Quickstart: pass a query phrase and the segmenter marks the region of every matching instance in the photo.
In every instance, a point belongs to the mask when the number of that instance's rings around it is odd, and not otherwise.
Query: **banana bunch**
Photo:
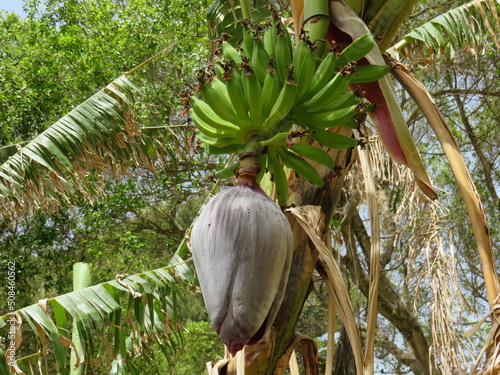
[[[261,163],[273,176],[280,204],[286,199],[286,179],[283,165],[294,170],[312,183],[319,185],[323,183],[316,171],[304,158],[333,168],[333,162],[325,151],[301,141],[303,137],[311,137],[326,147],[339,149],[357,146],[357,140],[326,131],[325,129],[341,125],[352,128],[358,125],[352,118],[360,111],[367,110],[364,99],[347,90],[352,83],[378,80],[388,72],[388,66],[356,66],[356,62],[363,58],[375,45],[375,39],[370,33],[360,37],[340,53],[329,51],[323,56],[317,56],[315,42],[310,41],[304,32],[297,44],[278,17],[273,17],[262,25],[253,26],[247,19],[243,23],[243,37],[236,47],[223,38],[209,65],[208,74],[204,74],[199,86],[199,96],[191,96],[189,114],[196,126],[196,134],[210,154],[238,153],[248,149],[248,144],[259,144],[263,149]],[[301,136],[292,135],[291,129],[294,124],[302,128]],[[234,165],[221,172],[219,176],[225,176],[238,166]]]

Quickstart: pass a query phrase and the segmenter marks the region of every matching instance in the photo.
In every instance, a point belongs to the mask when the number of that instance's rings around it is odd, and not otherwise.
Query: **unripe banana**
[[[352,75],[351,82],[356,83],[360,83],[371,82],[376,81],[382,78],[389,72],[390,68],[388,65],[362,65],[356,67],[355,71]]]
[[[226,80],[222,80],[216,77],[214,77],[210,83],[211,86],[221,95],[223,99],[226,104],[231,105],[231,103],[226,84]]]
[[[251,123],[248,111],[249,110],[247,101],[245,98],[241,80],[242,80],[241,75],[234,71],[230,75],[230,79],[226,81],[226,85],[229,97],[235,111],[238,115],[241,118],[247,123]]]
[[[354,147],[358,145],[358,141],[354,138],[349,137],[339,134],[324,130],[317,130],[310,135],[317,141],[323,145],[330,148],[335,149],[344,149]]]
[[[236,144],[242,143],[238,140],[232,137],[224,138],[215,138],[208,136],[202,132],[201,132],[199,127],[198,126],[195,132],[200,141],[206,144],[207,145],[219,148],[223,148]]]
[[[351,118],[342,125],[344,127],[350,129],[358,129],[360,124],[360,123],[353,118]]]
[[[341,52],[336,61],[336,67],[346,66],[349,62],[353,61],[357,62],[358,61],[371,51],[376,44],[376,41],[374,35],[370,33],[368,33],[361,36],[355,40],[350,44]]]
[[[263,41],[264,47],[266,51],[269,56],[274,56],[275,54],[275,50],[277,42],[277,35],[276,22],[273,18],[268,26],[265,28],[263,36]]]
[[[240,47],[243,53],[249,61],[250,60],[251,60],[253,52],[253,47],[255,34],[256,32],[253,28],[251,22],[252,21],[247,19],[242,21],[243,27],[243,36]]]
[[[223,76],[225,72],[223,68],[218,64],[214,64],[213,67],[214,67],[215,75],[218,79],[222,79]]]
[[[224,138],[238,138],[238,132],[234,130],[223,129],[214,127],[213,124],[206,122],[204,118],[200,117],[196,111],[192,108],[189,112],[190,117],[196,125],[197,130],[198,130],[202,133],[208,137],[215,139]]]
[[[277,199],[280,206],[285,206],[288,193],[288,182],[287,177],[280,162],[279,163],[279,158],[275,147],[268,147],[268,169],[272,175],[275,186]]]
[[[251,121],[254,127],[259,128],[262,123],[262,119],[261,115],[262,111],[262,89],[257,77],[255,73],[249,72],[250,73],[243,74],[241,78],[243,87],[244,97],[248,103],[248,107]]]
[[[339,97],[339,96],[345,92],[351,81],[351,75],[345,75],[344,76],[342,72],[338,72],[322,89],[309,100],[305,102],[300,106],[303,108],[307,108],[309,111],[320,110],[323,106]]]
[[[262,90],[262,118],[266,119],[270,113],[272,108],[274,104],[277,100],[279,96],[281,90],[281,86],[278,78],[275,72],[269,69],[265,77]]]
[[[254,39],[254,43],[253,48],[251,63],[259,81],[262,83],[266,76],[270,58],[265,49],[263,43],[261,37]]]
[[[335,167],[335,163],[329,154],[324,150],[316,146],[304,143],[294,143],[292,147],[289,148],[302,157],[305,157],[327,167],[331,169]]]
[[[335,73],[336,54],[331,50],[323,59],[315,71],[313,76],[309,87],[302,97],[300,101],[306,101],[313,97],[317,93],[332,79]]]
[[[237,66],[242,63],[240,52],[239,52],[228,42],[223,40],[222,45],[222,53],[224,57],[225,58],[234,62],[235,66]]]
[[[282,26],[278,28],[279,32],[277,38],[275,53],[276,68],[280,82],[285,82],[286,78],[287,79],[289,68],[292,62],[293,52],[291,40],[286,28],[282,24]]]
[[[287,167],[292,169],[308,181],[320,187],[324,185],[324,182],[314,167],[313,167],[306,161],[296,154],[295,154],[280,147],[276,149],[280,157],[283,162]]]
[[[241,131],[240,127],[234,124],[224,120],[218,116],[210,106],[205,102],[195,97],[191,97],[190,101],[192,106],[190,113],[192,115],[196,115],[196,117],[192,117],[195,122],[195,124],[197,119],[199,119],[205,124],[221,132],[225,132],[229,134],[233,133],[238,135]]]
[[[212,155],[216,155],[229,154],[238,153],[242,152],[245,146],[245,144],[234,144],[235,143],[222,147],[220,147],[209,145],[206,147],[208,154]]]
[[[270,112],[268,117],[263,121],[262,128],[267,131],[272,130],[274,126],[280,122],[284,119],[289,115],[294,103],[297,87],[293,81],[287,81],[282,87],[279,95]]]
[[[288,142],[291,138],[291,136],[290,132],[282,132],[284,133],[279,133],[268,139],[258,142],[262,146],[286,146]]]
[[[237,162],[230,165],[216,172],[214,175],[217,179],[226,179],[231,177],[234,176],[234,171],[240,166],[240,162],[238,160]]]
[[[292,108],[295,102],[295,96],[297,92],[297,86],[293,80],[293,66],[290,66],[288,75],[285,83],[281,89],[280,93],[269,114],[262,124],[262,128],[267,131],[271,130],[272,131],[274,130],[274,126],[283,120],[289,115]]]
[[[209,83],[202,86],[201,92],[203,97],[203,101],[222,119],[237,125],[241,128],[245,127],[244,121],[240,118],[238,116],[234,110],[232,104],[226,100],[226,96],[222,90],[226,90],[226,86],[216,78]],[[218,81],[220,85],[217,83]]]
[[[352,92],[346,92],[337,98],[333,100],[329,101],[321,106],[321,108],[315,108],[310,106],[303,103],[298,104],[294,110],[298,112],[316,113],[319,109],[322,112],[331,112],[343,108],[358,104],[362,102],[364,98],[360,98]]]
[[[311,82],[311,79],[314,73],[316,64],[315,59],[315,53],[310,49],[308,44],[305,40],[301,40],[295,50],[292,61],[292,65],[294,66],[294,79],[297,86],[297,92],[295,98],[295,104],[300,100],[302,96],[307,90]]]
[[[295,122],[302,127],[309,128],[314,130],[319,129],[324,129],[338,126],[342,125],[353,117],[358,111],[358,105],[354,105],[346,108],[341,108],[337,110],[329,112],[309,113],[299,113],[295,118]]]

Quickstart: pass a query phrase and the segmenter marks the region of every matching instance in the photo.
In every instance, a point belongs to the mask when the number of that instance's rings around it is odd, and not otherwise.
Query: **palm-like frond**
[[[214,35],[218,36],[223,33],[229,33],[236,41],[242,38],[242,29],[241,24],[238,25],[244,17],[241,7],[238,5],[239,1],[233,1],[215,0],[211,5],[207,12],[207,18],[209,22],[210,28]],[[267,6],[270,2],[273,6],[277,7],[276,1],[258,0],[254,0],[249,2],[248,12],[251,19],[256,23],[267,18],[271,13]]]
[[[390,45],[400,29],[401,25],[411,12],[419,0],[380,0],[368,2],[364,0],[355,1],[351,0],[351,4],[353,2],[362,3],[364,7],[363,14],[358,14],[368,26],[374,35],[376,35],[379,41],[379,48],[383,51]]]
[[[491,38],[497,47],[500,48],[500,42],[497,36],[500,29],[500,25],[498,21],[496,4],[484,1],[473,1],[444,13],[415,29],[403,37],[401,41],[394,45],[391,49],[398,52],[411,56],[428,56],[428,52],[438,55],[446,48],[450,48],[453,55],[456,50],[467,50],[479,55],[488,43],[483,42],[486,38]],[[488,15],[494,15],[489,18]],[[492,18],[492,22],[488,19]]]
[[[126,77],[121,76],[75,108],[24,146],[17,145],[17,152],[12,155],[12,147],[6,151],[7,158],[0,167],[0,205],[2,214],[9,216],[26,209],[47,208],[57,206],[75,196],[79,196],[91,202],[99,194],[102,177],[123,170],[129,166],[142,164],[150,167],[159,147],[152,147],[152,140],[145,137],[141,132],[134,118],[134,99],[139,92]],[[92,180],[95,175],[99,175],[98,181]]]
[[[95,359],[99,350],[104,362],[112,369],[114,374],[126,374],[140,373],[134,367],[132,359],[137,353],[153,356],[155,347],[159,347],[167,357],[174,352],[181,339],[181,331],[177,319],[178,304],[174,301],[175,285],[180,282],[194,283],[194,275],[188,267],[177,254],[167,267],[121,278],[55,297],[21,309],[0,318],[0,327],[12,331],[11,325],[15,327],[17,332],[15,344],[20,345],[22,331],[26,332],[29,327],[23,327],[21,321],[25,321],[37,336],[40,348],[35,354],[17,359],[16,366],[28,374],[34,373],[47,374],[70,374],[68,351],[74,348],[71,338],[71,325],[76,326],[85,350],[77,354],[77,362],[82,366],[89,366],[90,359]],[[0,368],[7,368],[6,353],[0,351]],[[102,353],[102,344],[107,350]],[[37,369],[31,373],[30,368]],[[14,317],[15,323],[10,322]]]

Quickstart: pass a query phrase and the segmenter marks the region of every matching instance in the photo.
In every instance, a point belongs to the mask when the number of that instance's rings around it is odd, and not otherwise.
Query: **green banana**
[[[299,103],[294,109],[297,113],[302,112],[307,112],[316,113],[318,110],[322,112],[328,112],[345,107],[360,103],[363,99],[358,97],[352,92],[346,92],[333,100],[329,101],[321,106],[321,108],[312,107],[308,102],[303,103]]]
[[[277,153],[276,148],[270,147],[268,150],[268,168],[273,177],[274,182],[275,186],[278,203],[281,206],[285,206],[288,193],[288,184],[287,177],[283,168],[279,161],[279,158]]]
[[[240,161],[238,161],[218,171],[214,174],[216,178],[220,179],[224,179],[229,178],[234,176],[234,171],[239,167],[240,163]]]
[[[364,99],[359,97],[354,94],[355,93],[350,92],[346,92],[346,93],[340,96],[336,99],[329,102],[322,106],[321,111],[324,112],[331,112],[342,108],[346,108],[355,105],[359,105]]]
[[[290,37],[287,31],[285,26],[278,27],[278,33],[275,51],[275,56],[276,68],[280,82],[284,82],[287,78],[289,70],[289,66],[291,65],[293,53],[292,44]]]
[[[335,166],[335,163],[329,154],[324,150],[316,146],[305,143],[294,143],[290,149],[301,156],[312,160],[331,169]]]
[[[228,94],[233,107],[238,116],[248,123],[250,122],[250,119],[248,111],[248,104],[245,98],[241,81],[242,79],[241,75],[237,72],[233,71],[230,76],[229,80],[225,81]]]
[[[266,119],[270,113],[274,103],[275,103],[279,95],[281,90],[281,86],[278,77],[272,69],[269,69],[265,77],[262,89],[262,119]]]
[[[389,72],[390,68],[388,65],[362,65],[356,67],[355,72],[352,76],[351,82],[356,83],[360,83],[371,82],[376,81],[382,78]]]
[[[215,144],[218,140],[219,139],[208,136],[204,133],[199,130],[199,128],[195,128],[195,133],[199,140],[203,143],[205,147],[209,147],[211,144]]]
[[[368,33],[361,36],[355,40],[342,51],[338,57],[336,61],[336,67],[346,66],[350,61],[358,61],[371,51],[376,44],[376,41],[374,35],[370,33]]]
[[[214,127],[212,124],[208,123],[204,119],[199,116],[197,112],[192,109],[190,109],[189,113],[190,117],[196,125],[196,129],[208,137],[215,139],[224,138],[237,138],[239,134],[235,131],[225,129],[223,130],[219,128]]]
[[[335,73],[336,54],[331,50],[322,60],[318,67],[316,69],[310,83],[309,87],[302,97],[302,101],[308,100],[321,90],[332,78]]]
[[[195,133],[199,140],[204,143],[203,147],[209,147],[219,149],[231,146],[237,145],[241,146],[241,149],[244,149],[245,143],[235,138],[230,137],[224,138],[215,138],[208,136],[197,129],[196,128]]]
[[[237,134],[241,132],[240,127],[230,122],[224,120],[218,116],[215,112],[208,104],[201,100],[195,97],[191,97],[190,101],[192,106],[190,114],[193,120],[199,119],[205,124],[213,128],[217,131]],[[195,114],[196,118],[191,115]]]
[[[227,82],[224,79],[224,81],[216,77],[210,82],[210,83],[213,88],[221,95],[226,104],[230,104],[230,98],[228,93],[226,84],[223,82]]]
[[[262,146],[286,146],[288,141],[289,140],[291,136],[290,132],[282,132],[284,133],[279,133],[268,139],[258,142]]]
[[[258,39],[254,39],[253,49],[251,63],[259,81],[263,82],[266,76],[270,59],[268,54],[265,49],[263,42],[261,38],[256,38]]]
[[[230,137],[224,138],[215,138],[208,136],[202,132],[201,132],[198,127],[195,131],[196,136],[205,144],[208,146],[212,147],[222,148],[230,146],[239,143],[239,141],[234,138]]]
[[[268,155],[264,153],[260,155],[259,159],[259,163],[261,167],[257,175],[256,180],[264,191],[268,190],[263,184],[259,184],[264,181],[263,180],[264,176],[267,171],[266,168]]]
[[[279,95],[270,112],[268,117],[263,121],[262,128],[265,130],[270,130],[275,125],[286,117],[290,112],[294,104],[297,88],[297,87],[293,82],[287,81],[282,87]]]
[[[311,110],[320,110],[325,105],[338,97],[345,92],[351,81],[351,75],[343,75],[342,72],[338,72],[325,86],[310,99],[308,101],[304,102],[302,106]]]
[[[237,67],[242,61],[240,53],[229,43],[227,41],[223,41],[222,44],[222,53],[225,59],[232,60]]]
[[[216,78],[222,79],[223,76],[225,72],[223,67],[217,63],[216,63],[214,64],[213,64],[215,75]]]
[[[248,107],[250,116],[250,120],[255,127],[260,127],[262,121],[261,117],[262,109],[262,88],[255,73],[253,72],[248,72],[247,74],[243,74],[241,78],[243,87],[244,97],[248,103]]]
[[[246,127],[242,119],[238,117],[232,106],[230,100],[228,103],[229,98],[225,96],[222,90],[226,90],[226,86],[216,77],[210,84],[203,85],[201,91],[204,102],[222,119],[237,125],[241,128]]]
[[[324,182],[314,167],[313,167],[306,161],[296,154],[289,151],[281,147],[276,149],[280,157],[283,162],[288,168],[292,169],[308,181],[318,186],[323,186]]]
[[[309,45],[305,40],[301,40],[297,46],[294,53],[292,61],[292,65],[294,66],[294,79],[297,86],[297,91],[295,99],[295,102],[297,102],[301,99],[302,95],[306,92],[311,82],[311,79],[314,73],[316,64],[315,59],[315,53],[309,49]]]
[[[295,122],[299,125],[303,127],[307,127],[313,130],[320,129],[324,129],[338,126],[342,125],[352,118],[358,111],[358,105],[354,105],[352,106],[338,109],[334,111],[314,113],[304,113],[298,114],[295,118]]]
[[[352,129],[356,129],[359,128],[359,122],[358,122],[353,118],[351,118],[351,119],[345,122],[342,126],[346,128]]]
[[[238,153],[242,152],[245,146],[245,144],[232,144],[223,147],[219,147],[210,145],[207,146],[207,150],[208,154],[213,155],[229,154]]]
[[[241,48],[243,53],[247,58],[249,60],[251,60],[252,56],[253,50],[254,39],[256,31],[253,28],[251,24],[251,20],[246,19],[248,20],[243,20],[242,25],[243,23],[243,36],[240,47]]]
[[[310,135],[317,141],[323,145],[330,148],[335,149],[345,149],[358,146],[358,141],[354,138],[348,137],[343,135],[331,132],[324,130],[317,130]]]
[[[275,54],[275,50],[277,42],[277,33],[276,22],[275,20],[271,20],[270,24],[266,26],[263,36],[263,41],[264,47],[266,51],[269,56],[274,56]]]

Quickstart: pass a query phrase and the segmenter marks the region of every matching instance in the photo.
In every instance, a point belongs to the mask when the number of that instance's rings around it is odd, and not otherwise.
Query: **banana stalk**
[[[305,31],[307,31],[311,42],[317,47],[315,51],[316,56],[319,58],[323,57],[324,52],[324,48],[327,42],[326,37],[328,29],[330,25],[328,2],[323,0],[304,0],[304,22],[302,26]]]

